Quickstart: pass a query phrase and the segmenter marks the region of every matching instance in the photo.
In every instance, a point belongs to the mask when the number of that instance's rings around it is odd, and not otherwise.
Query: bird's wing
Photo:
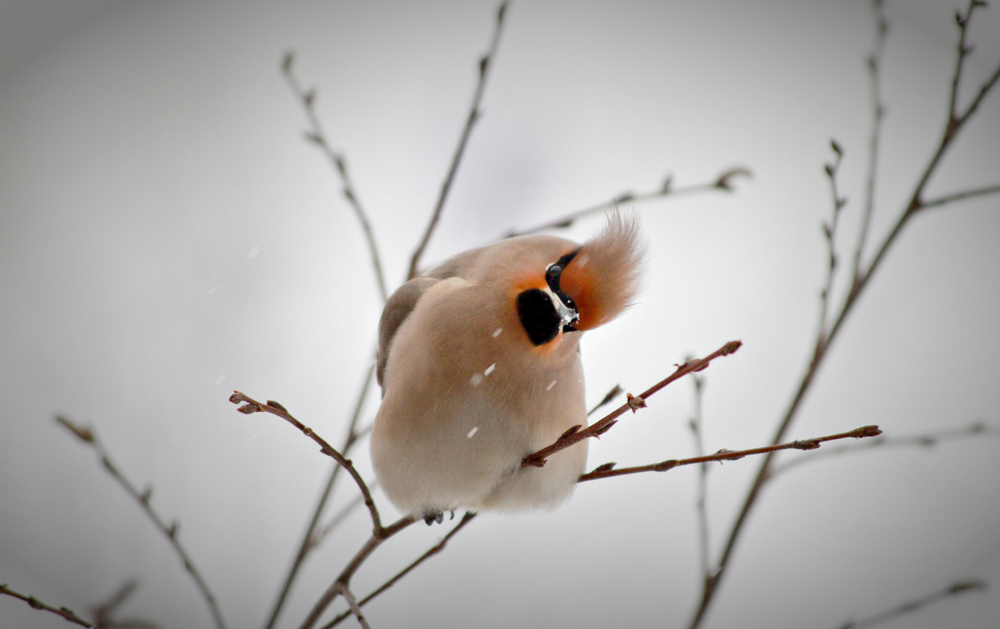
[[[376,372],[377,382],[381,385],[392,341],[398,328],[414,309],[419,299],[424,292],[440,280],[435,277],[418,277],[405,283],[392,294],[386,303],[380,320]]]

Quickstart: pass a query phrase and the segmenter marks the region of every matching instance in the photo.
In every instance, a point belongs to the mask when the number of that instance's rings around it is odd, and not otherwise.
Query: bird
[[[552,235],[517,236],[458,254],[401,285],[387,300],[380,319],[375,373],[383,395],[372,429],[370,447],[374,470],[380,487],[398,510],[431,524],[454,510],[516,512],[555,507],[568,499],[586,464],[587,441],[553,454],[543,467],[521,467],[522,458],[555,442],[568,428],[587,425],[584,377],[579,344],[582,333],[608,323],[631,305],[639,290],[646,247],[636,215],[611,212],[604,229],[583,244]]]

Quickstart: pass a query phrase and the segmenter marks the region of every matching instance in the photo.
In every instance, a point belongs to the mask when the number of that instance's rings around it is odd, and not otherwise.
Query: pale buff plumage
[[[573,425],[587,425],[583,374],[578,345],[583,331],[610,321],[629,305],[637,290],[644,247],[635,218],[613,213],[603,231],[581,247],[568,239],[544,235],[518,237],[461,253],[402,286],[389,298],[381,319],[377,372],[384,396],[372,432],[371,451],[380,486],[400,511],[426,517],[457,508],[508,510],[512,511],[554,506],[568,498],[586,463],[586,442],[553,455],[543,468],[520,468],[521,458],[550,444]],[[546,268],[573,251],[579,251],[566,265],[559,284],[579,312],[572,332],[560,327],[552,339],[536,345],[526,330],[525,317],[532,321],[535,309],[519,309],[518,295],[533,288],[543,290],[556,305],[561,301],[546,283]]]

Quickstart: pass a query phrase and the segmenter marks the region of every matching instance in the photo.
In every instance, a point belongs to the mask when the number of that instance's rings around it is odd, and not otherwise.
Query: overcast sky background
[[[303,139],[304,115],[278,73],[281,55],[294,47],[299,77],[318,90],[317,107],[333,145],[343,150],[379,240],[391,286],[399,284],[451,157],[493,26],[496,2],[74,3],[19,1],[0,10],[0,583],[83,614],[134,575],[142,585],[122,612],[170,627],[210,627],[206,606],[166,542],[84,447],[52,421],[56,412],[93,425],[119,467],[137,484],[154,486],[152,504],[164,518],[180,520],[180,538],[213,589],[230,627],[258,627],[270,606],[330,465],[311,443],[275,417],[238,415],[227,399],[233,389],[280,403],[332,442],[339,442],[373,347],[380,305],[362,236],[327,162]],[[619,321],[586,335],[582,348],[591,404],[617,382],[636,393],[662,378],[689,354],[704,355],[735,338],[745,347],[706,371],[706,450],[767,444],[808,360],[827,255],[819,228],[832,207],[824,168],[832,136],[845,148],[840,187],[849,200],[840,235],[849,260],[864,188],[871,109],[865,63],[875,32],[868,2],[521,2],[512,4],[483,109],[427,262],[631,190],[652,191],[671,172],[677,186],[707,181],[734,165],[754,170],[733,194],[705,193],[636,206],[652,246],[645,293]],[[706,626],[836,627],[972,577],[990,580],[991,591],[941,603],[886,627],[993,627],[1000,614],[1000,461],[996,437],[820,459],[769,485],[750,520]],[[365,608],[372,627],[681,626],[700,592],[695,502],[696,469],[585,484],[556,512],[516,516],[482,515],[438,556]],[[802,439],[878,423],[890,437],[920,434],[982,421],[999,424],[1000,196],[927,212],[909,225],[842,332],[789,437]],[[887,109],[873,244],[896,218],[940,136],[955,53],[954,2],[890,2],[884,92]],[[691,455],[692,385],[681,380],[591,446],[590,463],[637,464]],[[929,197],[1000,182],[1000,94],[991,95],[928,187]],[[293,628],[367,535],[368,518],[360,511],[308,563],[282,621]],[[389,541],[358,574],[353,589],[363,596],[441,537],[447,529],[420,525]],[[709,501],[714,557],[759,461],[747,460],[712,467]],[[976,14],[962,103],[1000,61],[1000,7]],[[0,596],[0,626],[63,628],[64,620]],[[563,233],[582,241],[604,223],[593,216]],[[371,479],[366,443],[353,456]],[[343,483],[336,506],[357,495]],[[395,513],[378,493],[385,518]]]

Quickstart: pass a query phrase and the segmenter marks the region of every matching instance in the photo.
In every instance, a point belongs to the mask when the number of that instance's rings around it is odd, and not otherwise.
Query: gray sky
[[[270,605],[330,465],[311,443],[274,417],[238,415],[226,399],[233,389],[280,403],[331,441],[338,442],[372,350],[380,305],[360,231],[327,162],[301,135],[306,121],[277,70],[284,50],[295,48],[298,76],[318,90],[317,109],[335,146],[343,151],[382,248],[389,284],[399,284],[455,146],[493,23],[495,2],[93,3],[73,16],[12,2],[0,16],[0,185],[0,582],[81,613],[135,575],[142,585],[123,614],[175,627],[210,626],[202,600],[168,546],[86,449],[53,423],[55,412],[94,426],[120,468],[138,485],[153,484],[153,505],[167,519],[180,519],[180,537],[214,590],[230,627],[257,627]],[[652,249],[641,302],[615,323],[585,335],[583,354],[591,404],[616,383],[635,393],[662,378],[689,354],[704,355],[735,338],[745,347],[706,371],[706,450],[765,445],[808,360],[827,256],[820,228],[832,201],[823,169],[834,136],[846,151],[839,185],[849,201],[840,231],[844,263],[850,259],[864,192],[871,107],[864,62],[874,38],[867,2],[572,3],[523,1],[512,4],[483,109],[427,262],[625,192],[654,190],[670,172],[677,186],[707,181],[734,165],[754,170],[735,193],[686,196],[638,206]],[[988,579],[993,589],[940,604],[888,627],[991,627],[1000,613],[1000,461],[992,438],[820,459],[769,485],[749,523],[706,626],[835,627],[968,578]],[[693,609],[699,583],[694,468],[583,484],[570,502],[552,513],[480,517],[439,555],[366,608],[373,627],[680,626]],[[909,225],[845,327],[789,436],[802,439],[878,423],[892,437],[960,427],[980,419],[999,425],[1000,196],[929,211]],[[888,3],[892,27],[885,60],[886,121],[872,245],[891,227],[940,136],[955,53],[954,5],[929,1]],[[592,445],[589,463],[637,464],[691,455],[692,385],[682,380]],[[927,190],[930,197],[1000,182],[1000,95],[993,94],[963,134]],[[283,620],[296,625],[368,533],[360,511],[309,561]],[[758,464],[749,459],[712,467],[709,506],[714,556]],[[440,538],[446,528],[418,526],[389,541],[355,577],[355,592],[365,594]],[[1000,8],[976,15],[962,103],[1000,60]],[[0,596],[0,625],[35,628],[65,626],[63,620]],[[603,224],[594,216],[565,233],[582,241]],[[353,457],[371,478],[366,444]],[[357,495],[344,483],[336,506]]]

